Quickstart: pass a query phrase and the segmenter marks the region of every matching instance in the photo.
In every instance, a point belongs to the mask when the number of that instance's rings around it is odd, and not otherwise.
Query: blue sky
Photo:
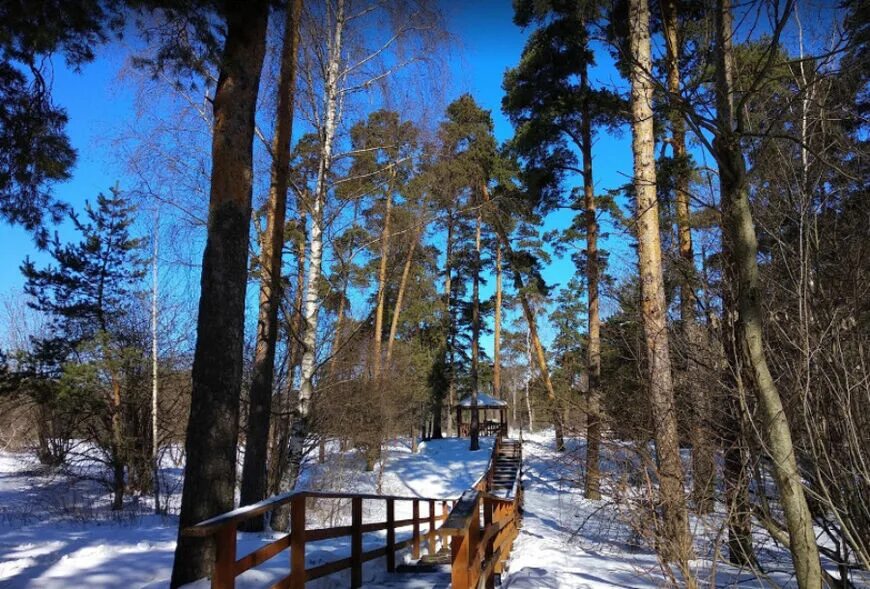
[[[55,102],[66,109],[69,117],[68,133],[78,153],[78,160],[70,180],[54,187],[56,196],[81,211],[84,202],[118,182],[122,189],[133,182],[127,177],[112,141],[124,127],[135,120],[133,90],[117,75],[124,65],[125,55],[116,45],[100,48],[94,62],[83,67],[80,73],[70,72],[59,60],[55,60],[53,94]],[[500,109],[502,94],[501,84],[504,71],[518,62],[527,34],[513,24],[511,2],[504,0],[470,3],[449,1],[445,6],[449,28],[459,43],[451,62],[452,78],[447,99],[451,100],[464,92],[470,92],[482,106],[492,111],[497,138],[501,141],[511,137],[512,128]],[[626,132],[619,136],[600,135],[594,147],[596,189],[600,193],[625,183],[630,179],[631,163],[630,134]],[[47,260],[45,254],[36,251],[28,234],[20,228],[0,224],[0,293],[19,291],[24,283],[18,267],[28,254],[38,261]],[[611,271],[618,275],[629,269],[632,256],[623,236],[614,234],[604,242],[604,247],[611,250]],[[570,260],[555,259],[545,270],[545,277],[550,284],[565,284],[575,272]],[[593,80],[603,84],[623,84],[604,51],[598,53],[599,66],[592,71]],[[567,226],[573,214],[569,211],[560,211],[550,215],[545,222],[546,230]],[[61,239],[69,235],[69,227],[60,226]]]

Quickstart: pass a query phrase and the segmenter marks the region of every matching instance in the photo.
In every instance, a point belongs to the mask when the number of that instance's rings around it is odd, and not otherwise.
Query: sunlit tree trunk
[[[502,399],[501,384],[501,362],[500,353],[502,302],[502,253],[501,244],[496,244],[496,261],[495,265],[496,273],[495,298],[494,318],[493,351],[493,391],[496,398]]]
[[[650,400],[655,431],[662,524],[661,553],[668,562],[686,563],[692,554],[684,489],[684,478],[680,455],[668,338],[656,185],[653,121],[653,83],[648,76],[652,69],[650,50],[649,13],[647,0],[631,0],[629,6],[631,73],[632,144],[634,160],[634,187],[636,202],[636,225],[645,345],[648,363]]]
[[[158,286],[159,224],[159,213],[155,213],[152,260],[151,325],[151,375],[152,379],[151,416],[152,451],[151,456],[153,472],[153,489],[155,513],[161,513],[160,500],[160,480],[158,414],[158,400],[159,390],[158,369],[159,365],[158,356]]]
[[[301,465],[308,428],[310,406],[313,394],[313,380],[316,367],[316,354],[319,286],[323,251],[323,209],[326,201],[328,176],[332,161],[332,152],[337,123],[339,91],[339,78],[342,55],[342,43],[345,21],[345,0],[336,0],[336,15],[329,46],[327,70],[324,91],[325,108],[318,171],[310,217],[311,223],[308,248],[310,256],[304,298],[304,329],[300,384],[291,435],[290,468],[292,473],[291,480],[295,480]]]
[[[390,232],[393,195],[393,187],[396,171],[392,170],[386,196],[384,216],[380,247],[380,258],[378,268],[378,285],[376,299],[373,356],[373,375],[376,379],[380,375],[382,360],[382,347],[383,323],[386,294],[388,260],[390,248]]]
[[[458,425],[454,423],[452,409],[455,402],[455,379],[454,370],[455,358],[454,354],[455,340],[455,332],[451,308],[452,298],[453,231],[454,229],[452,215],[448,220],[445,253],[445,315],[447,323],[447,332],[446,337],[448,349],[448,396],[447,425],[448,437],[452,437]],[[438,438],[437,434],[440,430],[440,418],[443,402],[439,398],[434,409],[435,429],[433,436]]]
[[[529,331],[529,335],[535,359],[545,385],[548,399],[552,407],[551,412],[552,421],[555,431],[555,448],[559,451],[565,450],[563,430],[562,416],[550,375],[545,352],[537,331],[537,320],[526,290],[522,276],[513,260],[513,250],[506,230],[497,217],[494,221],[494,228],[508,261],[513,277],[514,287],[518,294]],[[489,201],[488,191],[484,190],[484,200]]]
[[[481,265],[481,228],[482,222],[480,208],[477,209],[474,266],[472,281],[472,330],[471,353],[471,368],[470,372],[471,390],[470,446],[470,450],[474,451],[479,449],[479,422],[478,399],[479,377],[479,349],[480,327],[480,290],[479,286]]]
[[[408,248],[398,289],[388,338],[386,356],[387,363],[390,363],[401,314],[404,302],[404,298],[408,283],[415,253],[420,237],[416,233],[412,238],[410,245]]]
[[[293,116],[296,74],[296,58],[299,41],[299,20],[301,13],[301,0],[294,0],[287,4],[278,91],[275,131],[272,148],[273,156],[265,235],[262,241],[260,260],[261,271],[256,346],[252,373],[247,430],[240,496],[240,506],[249,505],[265,498],[267,483],[267,455],[272,399],[275,355],[278,327],[277,316],[281,298],[281,275]],[[264,517],[248,519],[242,526],[246,531],[261,531],[264,526]]]
[[[601,435],[600,390],[601,363],[600,352],[600,318],[599,291],[598,227],[593,176],[591,119],[593,115],[588,100],[584,100],[582,107],[581,139],[583,163],[584,200],[587,248],[588,316],[588,344],[587,353],[588,375],[587,416],[587,439],[585,497],[594,500],[600,499],[600,451]],[[589,89],[586,63],[584,60],[581,72],[581,84],[588,95]]]
[[[225,9],[227,31],[220,61],[220,73],[213,102],[212,166],[207,237],[203,261],[197,332],[192,375],[191,409],[186,436],[186,458],[177,543],[171,585],[176,587],[210,575],[215,559],[215,539],[181,535],[180,530],[233,508],[236,483],[236,456],[243,359],[244,314],[252,191],[254,118],[265,44],[268,15],[268,3],[257,1],[243,5],[229,4]]]
[[[672,106],[669,110],[672,154],[677,167],[675,203],[677,222],[680,259],[680,316],[686,359],[685,381],[692,406],[691,438],[692,447],[693,494],[695,507],[698,513],[708,513],[713,509],[715,469],[710,427],[710,402],[701,383],[696,356],[701,346],[701,336],[695,315],[696,305],[694,254],[690,222],[689,193],[689,166],[686,144],[685,124],[682,113],[678,107]],[[668,92],[674,106],[680,94],[680,80],[679,61],[683,50],[679,36],[677,0],[663,0],[660,4],[667,51],[666,63]]]
[[[797,464],[790,429],[779,392],[769,369],[764,349],[761,295],[757,257],[758,245],[749,198],[747,171],[740,142],[740,130],[734,107],[733,55],[732,40],[733,32],[730,0],[718,0],[716,13],[717,67],[716,83],[718,127],[714,144],[719,170],[723,217],[723,231],[730,255],[729,266],[731,281],[736,290],[737,334],[741,354],[745,357],[754,382],[763,419],[762,425],[789,537],[789,549],[792,555],[798,585],[804,589],[822,587],[822,573],[813,524]]]

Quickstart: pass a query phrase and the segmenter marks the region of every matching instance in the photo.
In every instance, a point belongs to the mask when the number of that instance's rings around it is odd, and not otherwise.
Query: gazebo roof
[[[497,399],[483,392],[479,392],[477,396],[477,407],[482,409],[493,408],[491,409],[507,407],[507,402],[502,400]],[[470,408],[472,405],[471,395],[467,395],[461,399],[457,406],[464,408]]]

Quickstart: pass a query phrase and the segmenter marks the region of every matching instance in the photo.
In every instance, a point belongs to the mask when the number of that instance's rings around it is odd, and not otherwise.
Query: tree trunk
[[[592,136],[591,123],[592,113],[588,100],[584,99],[581,127],[581,142],[583,161],[584,201],[586,226],[587,248],[588,314],[588,346],[587,351],[588,373],[586,473],[585,495],[586,499],[601,500],[600,485],[600,449],[601,435],[600,390],[601,363],[600,352],[600,311],[598,287],[599,281],[599,265],[597,244],[598,228],[594,189],[592,159]],[[587,67],[584,60],[581,72],[581,84],[587,95],[589,91]]]
[[[186,458],[179,524],[179,530],[232,509],[234,502],[239,409],[243,359],[245,294],[247,279],[247,261],[252,191],[252,149],[256,102],[265,47],[268,7],[264,1],[228,6],[225,14],[227,30],[213,106],[212,168],[207,239],[203,260],[197,334],[192,374],[191,412],[186,435]],[[214,539],[185,536],[179,533],[171,584],[176,587],[210,575],[214,564],[215,544]]]
[[[813,528],[813,520],[808,506],[796,460],[790,429],[778,389],[769,370],[763,344],[763,323],[757,259],[758,246],[749,199],[747,174],[734,113],[733,96],[733,64],[731,7],[730,0],[719,0],[717,4],[717,102],[718,128],[714,144],[719,170],[723,217],[723,233],[727,246],[730,277],[736,292],[738,342],[753,377],[763,418],[763,428],[789,536],[789,545],[799,587],[815,589],[822,586],[822,575],[818,549]]]
[[[455,358],[454,354],[455,342],[455,332],[451,308],[452,298],[452,274],[453,226],[453,221],[452,216],[448,219],[445,254],[445,315],[447,322],[447,332],[446,337],[448,349],[448,398],[447,425],[448,437],[452,437],[458,425],[454,423],[452,409],[455,403],[455,385],[454,370]],[[436,427],[434,437],[440,430],[440,420]],[[438,398],[437,403],[443,406],[443,400]],[[440,414],[440,405],[437,410]]]
[[[256,345],[250,394],[250,404],[240,496],[240,505],[245,506],[261,501],[265,496],[267,483],[266,474],[268,440],[271,412],[275,354],[278,327],[277,316],[281,298],[281,275],[292,129],[296,73],[296,58],[299,41],[299,20],[301,13],[301,0],[294,0],[287,5],[278,92],[278,103],[276,115],[276,129],[273,145],[273,162],[267,212],[266,234],[263,240],[260,259],[261,274]],[[245,531],[263,531],[265,519],[261,516],[247,520],[242,526]]]
[[[373,376],[377,379],[380,375],[382,360],[381,356],[382,346],[383,322],[386,293],[387,271],[390,246],[390,232],[392,203],[393,181],[395,177],[395,170],[393,170],[388,186],[385,204],[384,221],[381,237],[379,266],[378,267],[378,286],[376,300],[373,354]]]
[[[320,279],[323,248],[323,209],[326,201],[328,175],[331,167],[333,144],[337,123],[339,90],[338,86],[342,51],[342,39],[345,21],[345,0],[337,0],[336,16],[330,48],[324,92],[325,104],[323,139],[320,149],[320,159],[311,213],[311,232],[309,238],[309,250],[310,256],[304,300],[304,321],[305,325],[299,394],[292,426],[290,460],[291,480],[295,481],[301,465],[308,428],[308,419],[313,391],[313,379],[316,368],[316,349],[318,314],[318,287]]]
[[[692,446],[693,495],[696,512],[703,514],[713,511],[715,467],[710,427],[710,405],[701,382],[699,367],[694,357],[701,346],[701,336],[695,315],[697,303],[693,245],[690,222],[689,193],[689,163],[686,149],[685,126],[682,111],[675,105],[680,93],[680,80],[679,61],[683,52],[679,35],[677,5],[676,0],[663,0],[661,4],[662,20],[667,50],[666,64],[668,93],[671,97],[669,116],[672,134],[671,143],[673,158],[677,166],[676,191],[675,198],[680,260],[680,316],[686,360],[684,383],[692,405],[691,436]]]
[[[471,369],[470,373],[471,389],[470,447],[471,451],[479,450],[479,428],[480,424],[478,408],[479,368],[480,307],[480,294],[479,290],[481,263],[481,228],[482,222],[480,208],[478,208],[476,223],[475,252],[472,285],[472,330],[471,353]]]
[[[529,335],[535,354],[535,358],[546,388],[548,399],[552,406],[551,414],[555,432],[555,447],[557,451],[565,450],[563,431],[562,418],[546,359],[545,352],[538,335],[536,318],[526,292],[522,276],[513,260],[513,252],[507,232],[499,219],[495,216],[494,223],[494,228],[508,260],[508,265],[512,271],[515,290],[517,291],[529,330]],[[489,201],[488,191],[484,189],[484,197],[485,203]]]
[[[496,285],[494,317],[493,354],[493,391],[496,398],[501,399],[501,367],[500,350],[501,328],[502,302],[502,255],[501,244],[496,244]]]
[[[290,435],[292,427],[292,404],[291,400],[295,378],[301,359],[301,337],[303,329],[302,300],[304,287],[306,242],[304,231],[300,230],[294,242],[297,263],[296,282],[293,304],[292,317],[289,322],[288,338],[287,379],[284,391],[280,392],[279,403],[280,411],[278,420],[273,419],[274,432],[270,476],[270,494],[274,495],[291,490],[296,483],[290,471]],[[273,512],[270,521],[270,527],[276,531],[286,531],[289,526],[289,503]],[[300,228],[304,228],[306,224],[305,206],[300,193],[297,204]]]
[[[393,348],[398,328],[399,320],[403,305],[405,293],[415,252],[420,238],[418,234],[415,234],[408,250],[403,268],[393,313],[387,345],[386,358],[388,365],[392,357]]]
[[[159,214],[155,213],[155,217],[152,268],[151,334],[151,372],[152,382],[151,411],[151,460],[153,472],[152,477],[155,513],[160,513],[160,480],[158,416],[158,395],[159,391],[158,370],[158,285],[159,223]]]
[[[662,556],[667,561],[684,564],[691,558],[692,550],[688,527],[683,474],[680,456],[666,317],[667,310],[664,291],[654,152],[653,113],[653,84],[647,73],[651,71],[649,13],[647,0],[631,0],[629,10],[631,60],[631,95],[634,168],[634,186],[636,201],[636,224],[644,333],[649,370],[650,399],[655,430],[660,500],[662,511]]]
[[[123,499],[125,487],[125,458],[123,428],[122,421],[121,388],[118,376],[113,373],[111,377],[112,396],[111,401],[111,424],[112,430],[111,459],[113,470],[113,502],[112,509],[117,511],[123,509]]]

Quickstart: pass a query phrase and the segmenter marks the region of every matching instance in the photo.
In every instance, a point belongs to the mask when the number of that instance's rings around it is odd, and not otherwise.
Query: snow
[[[163,588],[169,584],[178,517],[153,515],[149,498],[130,498],[121,513],[112,513],[106,489],[95,482],[43,469],[32,455],[0,452],[0,586],[5,589],[85,587],[108,588]],[[568,452],[554,452],[552,430],[523,436],[525,507],[523,525],[502,578],[505,589],[545,589],[652,588],[667,585],[667,579],[655,554],[638,538],[636,502],[643,496],[643,479],[637,457],[629,445],[608,441],[603,448],[603,501],[584,500],[581,479],[585,448],[583,440],[567,440]],[[479,479],[489,460],[493,439],[483,438],[481,451],[468,452],[468,439],[451,439],[422,443],[418,454],[411,453],[406,440],[394,441],[385,448],[383,467],[365,473],[363,457],[356,451],[341,452],[337,446],[329,446],[324,464],[310,463],[299,485],[306,489],[422,497],[455,498]],[[703,587],[795,587],[789,555],[760,529],[754,531],[757,552],[764,572],[735,569],[723,561],[723,506],[708,517],[691,519],[697,559],[689,563]],[[349,523],[349,502],[308,500],[309,528]],[[288,573],[288,555],[286,551],[239,578],[237,587],[266,587]],[[348,556],[349,538],[308,544],[306,565],[313,566]],[[162,477],[173,492],[170,503],[177,510],[181,467],[167,458]],[[381,558],[365,564],[363,582],[374,588],[386,583],[384,562]],[[270,533],[239,535],[238,554],[243,555],[280,536]],[[364,501],[364,522],[383,521],[386,512],[383,500]],[[310,588],[349,586],[347,571],[306,585]],[[364,535],[364,551],[384,545],[383,532]],[[411,502],[396,503],[396,519],[410,518]],[[856,580],[858,587],[870,587],[870,575]],[[409,537],[410,527],[397,532],[397,541]],[[205,579],[192,585],[197,589],[210,586]],[[396,560],[409,560],[407,553]]]
[[[0,585],[3,589],[88,587],[133,589],[166,587],[170,577],[177,530],[177,515],[159,516],[150,513],[153,505],[148,497],[129,499],[122,513],[110,511],[111,498],[99,483],[47,470],[31,454],[0,452]],[[325,463],[309,465],[300,488],[452,499],[474,483],[486,469],[493,439],[483,439],[481,451],[468,452],[468,440],[451,439],[422,443],[417,454],[411,453],[406,441],[396,441],[385,448],[383,471],[363,472],[364,460],[354,451],[342,453],[331,447]],[[289,558],[286,551],[239,578],[237,587],[265,587],[287,574]],[[308,567],[349,556],[349,538],[309,544],[306,556]],[[334,500],[309,503],[309,527],[332,525],[348,517],[348,504],[337,506]],[[238,552],[241,556],[278,537],[277,533],[239,534]],[[180,486],[176,484],[182,468],[167,459],[161,476],[175,492],[169,503],[177,509]],[[385,519],[384,501],[364,501],[364,522]],[[374,583],[384,573],[384,563],[381,559],[366,563],[363,580]],[[312,587],[347,586],[346,575],[340,574],[306,585]],[[364,551],[384,544],[383,532],[364,535]],[[396,504],[396,519],[411,517],[411,501]],[[409,536],[410,528],[397,534],[397,541]],[[200,581],[192,587],[209,587],[208,581]],[[424,503],[420,513],[427,513]]]
[[[567,452],[554,452],[554,433],[550,430],[524,436],[524,511],[522,529],[514,545],[502,585],[506,589],[530,589],[563,588],[579,589],[630,588],[634,589],[655,588],[669,585],[655,553],[640,542],[635,531],[637,512],[632,513],[631,501],[636,501],[642,490],[632,491],[632,476],[621,477],[617,474],[632,463],[636,469],[638,463],[626,444],[605,443],[602,448],[602,501],[591,501],[584,498],[580,477],[585,459],[585,441],[567,440]],[[736,569],[725,562],[721,543],[726,533],[723,529],[724,506],[719,505],[715,513],[703,518],[692,517],[690,523],[695,541],[695,551],[698,558],[690,563],[701,587],[796,587],[788,552],[773,543],[763,530],[754,530],[754,541],[760,563],[766,572]],[[870,575],[864,573],[855,586],[870,588]],[[684,456],[685,465],[691,464],[687,451]],[[826,563],[827,570],[835,572],[833,565]]]

